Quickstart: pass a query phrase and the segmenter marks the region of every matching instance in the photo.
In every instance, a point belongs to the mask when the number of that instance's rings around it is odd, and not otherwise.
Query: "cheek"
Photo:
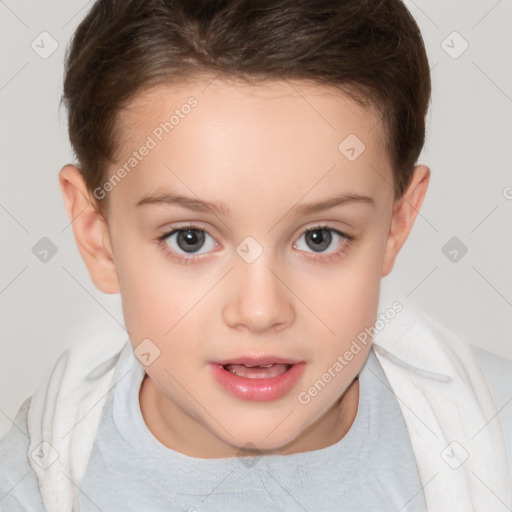
[[[324,329],[327,335],[331,330],[336,333],[333,337],[333,343],[340,343],[340,336],[347,340],[373,324],[377,315],[380,289],[382,250],[382,246],[371,239],[357,247],[344,262],[337,266],[333,266],[328,270],[323,269],[321,274],[317,274],[315,279],[316,285],[312,288],[310,279],[302,291],[300,296],[308,297],[307,304],[325,323]]]
[[[155,271],[153,274],[148,272],[141,276],[132,279],[122,298],[123,308],[128,329],[132,328],[141,335],[148,337],[152,336],[165,343],[183,324],[190,325],[190,319],[194,317],[194,311],[197,307],[199,299],[204,295],[205,288],[191,279],[184,283],[182,278],[173,277],[173,274]]]
[[[120,254],[129,254],[129,257],[121,257],[116,260],[120,281],[123,310],[126,325],[135,346],[141,339],[155,337],[159,339],[184,315],[187,301],[186,293],[176,281],[169,269],[165,269],[166,257],[156,248],[149,250],[128,249],[129,243],[125,243],[125,249]]]

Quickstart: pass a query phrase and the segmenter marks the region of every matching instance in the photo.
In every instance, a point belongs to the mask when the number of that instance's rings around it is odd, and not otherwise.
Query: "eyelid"
[[[334,221],[329,222],[330,221],[317,221],[309,224],[302,228],[299,232],[299,237],[306,232],[317,229],[326,229],[331,230],[337,233],[350,240],[354,240],[354,237],[346,232],[342,229],[334,225]]]
[[[346,232],[332,225],[327,221],[323,223],[318,221],[301,228],[295,236],[298,237],[309,231],[316,229],[328,229],[338,233],[349,240],[353,240],[355,238]],[[184,222],[184,223],[173,225],[173,227],[166,230],[162,234],[158,236],[158,240],[164,240],[176,231],[188,229],[202,231],[215,239],[215,237],[205,228],[197,224],[190,222]]]

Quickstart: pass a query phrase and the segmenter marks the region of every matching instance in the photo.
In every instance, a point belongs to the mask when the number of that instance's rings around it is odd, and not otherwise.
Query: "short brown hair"
[[[92,192],[104,182],[107,167],[115,158],[118,113],[134,96],[152,85],[174,82],[205,74],[254,80],[302,79],[337,87],[366,108],[376,108],[382,119],[390,161],[394,175],[394,198],[400,198],[407,186],[425,140],[425,120],[431,92],[430,69],[420,29],[401,0],[97,0],[75,32],[66,52],[64,87],[62,99],[68,111],[69,138],[88,189]],[[96,203],[103,212],[103,200]]]

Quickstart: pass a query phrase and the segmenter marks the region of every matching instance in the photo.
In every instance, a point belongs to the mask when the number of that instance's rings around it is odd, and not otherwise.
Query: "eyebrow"
[[[201,200],[179,195],[168,193],[154,194],[150,193],[142,197],[136,204],[136,208],[146,205],[160,204],[163,205],[178,205],[193,211],[202,212],[213,212],[217,214],[229,216],[229,207],[226,203]],[[375,207],[374,199],[368,196],[355,193],[344,194],[316,202],[298,204],[292,208],[289,213],[296,216],[305,215],[309,215],[336,207],[336,206],[354,203],[365,203]]]

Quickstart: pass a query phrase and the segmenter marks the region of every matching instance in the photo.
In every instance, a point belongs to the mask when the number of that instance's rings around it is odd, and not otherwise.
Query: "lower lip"
[[[269,401],[279,399],[288,393],[295,385],[304,373],[306,363],[302,362],[294,364],[285,372],[273,378],[255,378],[253,379],[239,376],[231,372],[224,370],[223,366],[216,363],[208,363],[216,380],[223,388],[234,396],[241,399],[251,401]]]

